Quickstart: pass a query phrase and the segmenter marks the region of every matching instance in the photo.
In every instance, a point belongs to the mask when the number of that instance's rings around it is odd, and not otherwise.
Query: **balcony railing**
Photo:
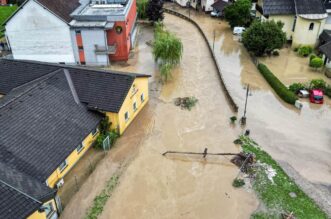
[[[98,54],[106,54],[110,55],[111,54],[115,54],[117,50],[117,44],[112,44],[114,45],[103,46],[95,45],[95,53]]]

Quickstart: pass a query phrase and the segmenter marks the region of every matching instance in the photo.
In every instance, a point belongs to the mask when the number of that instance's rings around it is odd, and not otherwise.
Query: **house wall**
[[[46,218],[46,213],[44,212],[38,212],[38,210],[37,210],[28,217],[26,218],[29,219],[46,219],[47,217]],[[56,205],[54,199],[53,199],[49,201],[44,203],[45,205],[51,203],[53,207],[54,210],[57,211]]]
[[[214,9],[210,6],[216,1],[212,0],[201,0],[201,5],[205,12],[209,12],[213,10]]]
[[[107,46],[107,42],[105,32],[103,29],[79,29],[81,31],[82,44],[84,49],[84,55],[85,61],[87,65],[108,65],[108,56],[107,54],[101,55],[103,54],[96,54],[95,51],[95,45],[102,46],[100,47],[105,47]],[[78,29],[71,29],[71,38],[72,38],[75,55],[76,62],[79,62],[80,58],[79,57],[79,53],[77,40],[75,31],[78,30]]]
[[[293,47],[297,47],[301,45],[308,45],[314,47],[317,45],[319,36],[323,30],[325,22],[325,19],[321,20],[312,20],[304,19],[299,16],[298,16],[295,30],[293,36],[292,48]],[[314,27],[313,30],[309,30],[310,23],[314,23]]]
[[[2,5],[6,5],[7,4],[7,0],[0,0],[0,4]]]
[[[287,40],[291,40],[293,35],[293,31],[292,30],[294,22],[294,15],[271,15],[273,16],[269,16],[269,20],[280,21],[283,23],[284,23],[283,30],[286,34],[287,38]]]
[[[185,7],[187,4],[188,0],[175,0],[177,4],[178,4],[183,7]]]
[[[129,54],[131,47],[131,32],[135,25],[136,18],[137,14],[136,9],[136,0],[133,0],[129,11],[127,17],[126,15],[125,21],[116,21],[113,29],[107,31],[107,41],[108,45],[112,45],[117,44],[117,49],[115,54],[114,55],[110,55],[110,60],[113,61],[124,61],[128,60]],[[116,31],[116,27],[120,27],[122,28],[122,32],[121,33],[117,33]]]
[[[75,63],[74,55],[71,42],[69,26],[63,21],[34,1],[30,0],[17,13],[5,26],[7,39],[8,39],[12,50],[14,59],[23,59],[57,63],[61,62],[70,63]]]
[[[48,178],[47,181],[47,185],[51,188],[52,188],[56,187],[56,183],[65,176],[76,163],[85,153],[92,145],[98,135],[98,133],[97,133],[93,136],[91,132],[86,138],[82,141],[84,148],[79,152],[75,149],[66,159],[68,165],[67,166],[63,171],[60,171],[58,167]]]
[[[112,122],[112,129],[119,129],[119,134],[122,134],[147,103],[149,99],[148,84],[148,78],[136,78],[132,86],[129,91],[127,96],[119,112],[120,113],[115,113],[107,112],[106,114],[111,122]],[[129,118],[126,122],[125,120],[125,113],[128,112],[129,114]],[[135,111],[134,112],[133,105],[135,101],[137,105],[137,110]],[[142,94],[144,94],[144,99],[146,99],[142,102],[140,98]]]

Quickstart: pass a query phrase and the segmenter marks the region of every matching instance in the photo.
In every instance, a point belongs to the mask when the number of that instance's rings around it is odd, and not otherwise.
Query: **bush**
[[[234,179],[232,184],[233,186],[233,187],[237,188],[241,187],[245,185],[245,183],[243,179],[239,179],[237,178],[235,179]]]
[[[275,50],[271,53],[275,56],[279,56],[280,55],[278,50]]]
[[[324,91],[325,90],[327,86],[326,82],[322,79],[315,79],[311,81],[310,84],[310,89],[320,89]]]
[[[331,85],[327,85],[325,89],[325,95],[331,98]]]
[[[319,56],[315,55],[317,54],[312,54],[310,57],[310,63],[312,60],[313,59]]]
[[[105,134],[100,133],[97,138],[95,142],[95,143],[94,147],[99,149],[103,149],[103,141],[107,138],[105,137],[109,136],[110,144],[110,146],[113,146],[119,136],[119,134],[114,130],[109,132],[108,132]]]
[[[147,8],[148,0],[137,0],[137,7],[138,17],[141,19],[147,19],[147,15],[146,12]]]
[[[305,89],[306,89],[305,85],[301,83],[294,83],[289,86],[289,90],[296,94],[298,93],[298,91]]]
[[[298,52],[299,48],[300,47],[296,47],[292,50],[295,52]]]
[[[312,58],[310,61],[310,67],[317,69],[322,67],[323,65],[323,60],[319,57],[314,57],[316,58]]]
[[[236,116],[232,116],[231,118],[230,116],[230,120],[233,124],[237,119],[237,117]]]
[[[249,52],[252,52],[256,56],[261,56],[266,53],[270,53],[276,49],[281,49],[286,42],[286,34],[282,31],[283,23],[272,21],[263,21],[265,22],[258,21],[254,22],[243,34],[242,38],[242,42]]]
[[[308,57],[308,55],[312,53],[313,50],[312,47],[308,46],[303,46],[298,49],[298,54],[303,57]]]
[[[294,105],[297,99],[298,99],[295,94],[286,87],[264,64],[260,64],[259,63],[258,68],[260,72],[270,85],[275,91],[281,99],[290,104]]]

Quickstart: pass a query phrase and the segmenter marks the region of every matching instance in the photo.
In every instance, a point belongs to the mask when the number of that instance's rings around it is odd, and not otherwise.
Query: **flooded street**
[[[219,19],[213,19],[204,14],[198,14],[192,10],[191,16],[200,26],[206,34],[210,44],[213,45],[213,40],[215,37],[215,53],[222,70],[222,72],[229,89],[240,108],[239,117],[241,117],[245,100],[245,85],[249,83],[252,89],[248,102],[248,110],[247,114],[248,122],[247,126],[251,131],[252,137],[267,151],[276,159],[289,164],[302,176],[315,184],[316,188],[322,187],[328,189],[330,194],[328,200],[330,200],[331,188],[331,109],[330,99],[326,98],[326,104],[322,105],[311,104],[304,100],[304,108],[300,111],[282,101],[278,97],[260,74],[250,59],[249,55],[245,49],[232,33],[226,22]],[[295,77],[289,80],[287,76],[292,74],[310,79],[307,75],[300,75],[300,71],[308,65],[301,66],[302,60],[299,65],[295,66],[295,64],[288,65],[287,71],[294,71],[286,74],[280,71],[284,67],[285,63],[279,62],[278,71],[276,66],[270,66],[274,73],[287,83],[292,83]],[[166,6],[175,9],[188,16],[188,9],[182,9],[173,5]]]
[[[162,157],[162,153],[169,150],[201,152],[206,146],[210,152],[236,152],[240,151],[232,142],[237,136],[236,131],[230,127],[229,118],[232,114],[219,83],[216,69],[208,53],[207,47],[199,33],[194,26],[187,22],[170,15],[166,15],[165,22],[165,27],[182,39],[184,46],[184,53],[181,65],[173,74],[173,80],[163,86],[162,91],[154,94],[149,107],[153,108],[153,126],[148,135],[143,140],[137,156],[128,167],[121,177],[120,183],[112,197],[108,202],[100,218],[221,218],[248,218],[258,205],[255,195],[242,189],[236,189],[232,187],[232,181],[236,176],[239,169],[229,162],[229,157],[209,157],[205,160],[200,157],[184,156],[172,156]],[[175,106],[173,102],[175,97],[194,96],[199,99],[197,106],[190,111],[183,110]],[[129,61],[139,63],[139,59],[143,59],[146,63],[151,52],[145,53],[145,43],[139,43],[139,54],[137,60]],[[140,40],[146,40],[143,35]],[[153,59],[150,59],[151,63],[153,67]]]

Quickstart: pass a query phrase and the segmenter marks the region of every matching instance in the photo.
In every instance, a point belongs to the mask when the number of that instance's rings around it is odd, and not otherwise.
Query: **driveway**
[[[252,87],[251,96],[249,96],[247,117],[248,121],[247,128],[251,129],[251,136],[267,151],[275,158],[282,162],[283,166],[291,172],[297,171],[304,181],[306,179],[315,184],[307,186],[306,192],[315,191],[314,197],[323,197],[324,202],[330,204],[327,206],[331,209],[331,142],[331,108],[330,100],[326,98],[328,103],[322,106],[314,105],[304,102],[304,108],[300,111],[280,100],[269,85],[267,84],[251,61],[250,56],[242,45],[232,34],[230,29],[226,22],[218,19],[214,19],[205,14],[197,13],[192,10],[191,16],[200,26],[206,34],[212,46],[215,34],[215,53],[222,69],[223,75],[236,102],[240,105],[239,117],[242,113],[245,99],[245,92],[244,88],[247,83]],[[167,5],[167,7],[172,8],[188,16],[188,9],[184,9],[174,5]]]

